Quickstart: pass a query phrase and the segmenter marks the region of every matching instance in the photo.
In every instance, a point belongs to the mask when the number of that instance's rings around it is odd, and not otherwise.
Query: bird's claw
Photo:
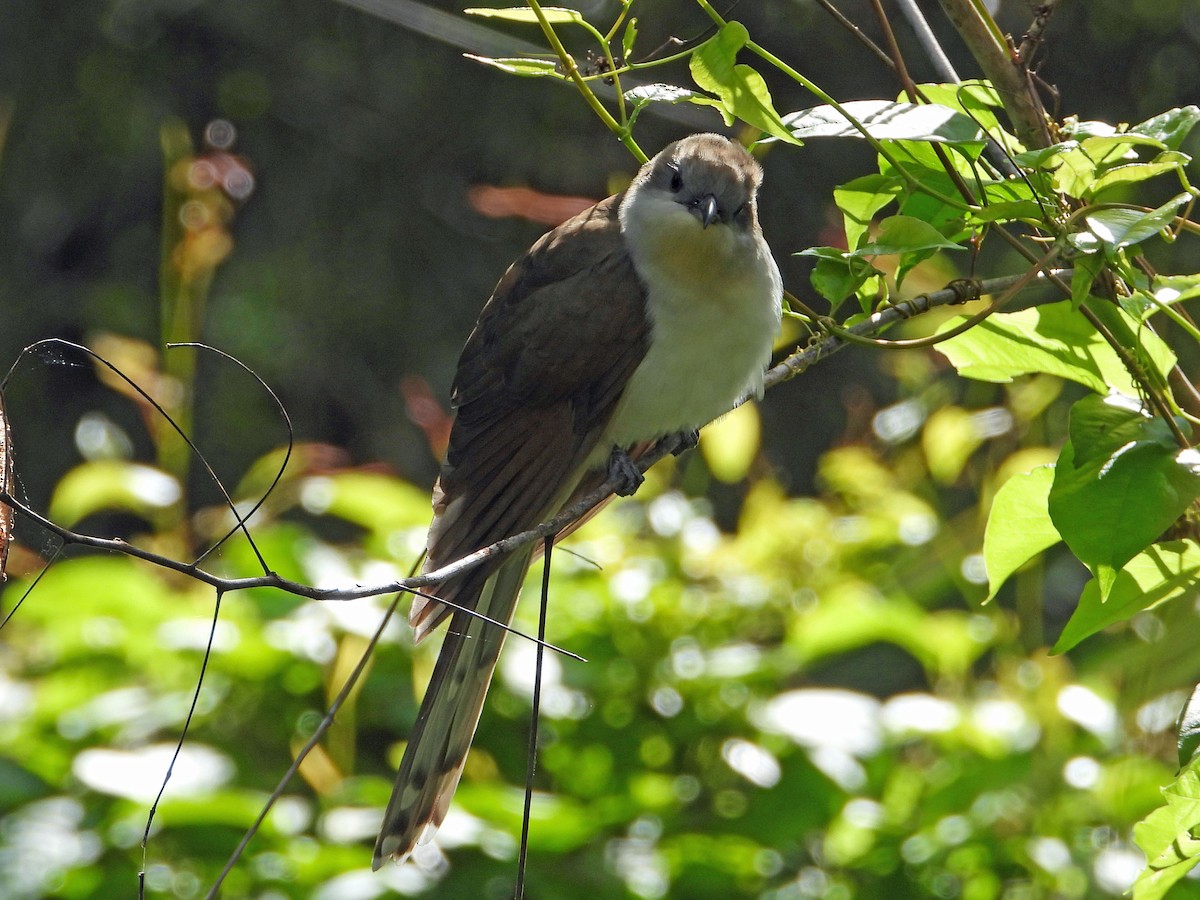
[[[608,461],[607,478],[614,486],[612,491],[618,496],[626,497],[634,494],[644,481],[644,477],[634,462],[625,450],[615,446]]]
[[[662,439],[662,444],[665,449],[674,456],[678,456],[684,452],[694,448],[698,445],[699,433],[697,429],[689,429],[668,435]]]

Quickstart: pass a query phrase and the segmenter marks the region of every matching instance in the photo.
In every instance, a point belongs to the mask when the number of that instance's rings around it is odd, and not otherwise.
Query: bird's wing
[[[479,318],[460,359],[452,396],[457,412],[445,461],[434,496],[435,517],[429,531],[427,572],[508,535],[530,528],[554,514],[572,491],[629,378],[646,353],[650,329],[643,290],[624,245],[617,216],[621,194],[588,209],[544,236],[506,272]],[[471,607],[494,565],[485,565],[433,589],[432,594]],[[420,638],[450,613],[447,606],[417,600],[409,617]]]

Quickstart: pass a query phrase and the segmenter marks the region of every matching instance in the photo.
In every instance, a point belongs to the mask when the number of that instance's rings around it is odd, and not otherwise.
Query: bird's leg
[[[607,468],[607,480],[614,484],[614,493],[618,496],[632,496],[644,481],[644,477],[627,452],[622,447],[614,447],[610,455]]]
[[[664,436],[659,443],[674,456],[678,456],[684,452],[694,448],[698,445],[699,433],[697,429],[689,429]]]

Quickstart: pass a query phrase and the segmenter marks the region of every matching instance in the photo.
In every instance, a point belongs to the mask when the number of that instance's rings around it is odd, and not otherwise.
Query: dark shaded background
[[[102,329],[159,342],[157,283],[162,195],[161,122],[179,116],[198,140],[207,121],[227,117],[239,130],[235,148],[255,170],[258,186],[234,224],[234,256],[217,272],[204,339],[244,360],[280,391],[300,437],[348,447],[354,462],[383,461],[411,479],[431,482],[436,464],[421,433],[408,419],[399,386],[405,375],[424,379],[445,399],[458,350],[497,276],[545,226],[479,215],[466,202],[472,184],[529,185],[546,192],[602,197],[636,165],[572,91],[547,81],[516,79],[463,58],[459,49],[330,0],[192,3],[187,0],[114,0],[102,3],[7,3],[0,28],[0,98],[12,116],[0,166],[0,364],[7,367],[22,346],[48,335],[84,340]],[[1041,75],[1060,90],[1062,112],[1103,119],[1134,108],[1147,114],[1200,99],[1200,7],[1185,0],[1091,0],[1065,3],[1051,23]],[[873,355],[853,350],[773,394],[765,409],[768,453],[796,490],[809,484],[816,454],[846,429],[847,407],[888,403],[892,392]],[[831,186],[862,171],[869,153],[854,142],[840,141],[767,154],[762,220],[793,292],[807,297],[807,267],[789,254],[829,239]],[[102,406],[122,424],[135,418],[83,368],[32,366],[8,392],[21,453],[23,486],[37,503],[77,456],[69,434],[83,411]],[[733,13],[757,38],[840,99],[893,95],[892,82],[817,5],[807,0],[743,1]],[[233,477],[282,438],[269,404],[231,368],[204,362],[196,432],[218,470]],[[641,53],[670,36],[699,37],[709,24],[698,7],[680,0],[642,8]],[[716,113],[702,111],[692,127],[646,114],[636,135],[648,153],[691,129],[720,127]],[[922,4],[964,77],[977,72],[931,2]],[[799,88],[767,74],[779,110],[814,105]],[[1025,3],[1005,0],[1000,21],[1019,36],[1031,17]],[[867,2],[847,0],[838,6],[875,38],[879,36]],[[900,34],[917,80],[936,79],[902,27]],[[586,16],[601,23],[615,15],[618,4],[587,3]],[[499,26],[494,30],[537,42],[537,29]],[[652,77],[687,85],[687,72],[676,66]]]

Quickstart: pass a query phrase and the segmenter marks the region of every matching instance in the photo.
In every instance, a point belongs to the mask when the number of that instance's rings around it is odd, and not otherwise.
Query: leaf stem
[[[575,61],[567,51],[545,14],[539,0],[527,0],[529,6],[533,11],[549,44],[559,59],[564,69],[591,109],[633,155],[641,163],[646,163],[648,157],[633,138],[629,128],[616,120],[602,104],[579,71]]]

